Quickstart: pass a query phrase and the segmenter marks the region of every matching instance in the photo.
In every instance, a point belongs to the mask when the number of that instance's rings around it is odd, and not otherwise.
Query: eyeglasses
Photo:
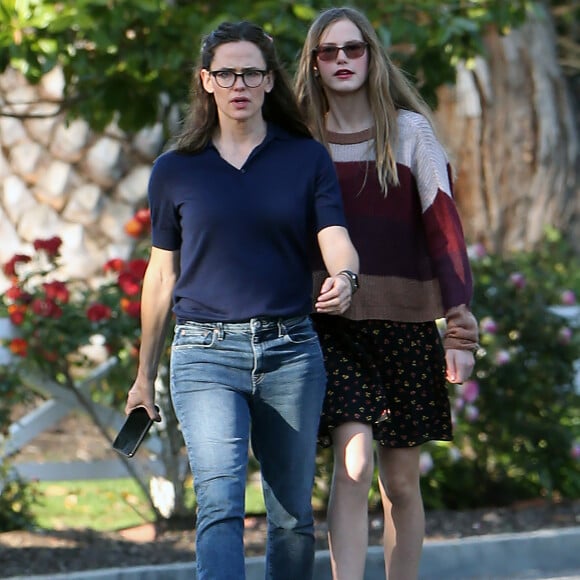
[[[313,49],[313,54],[318,57],[319,60],[324,61],[332,61],[336,59],[340,50],[342,50],[347,58],[352,59],[357,59],[362,57],[365,53],[368,43],[361,41],[354,41],[341,46],[330,44],[323,44]]]
[[[230,69],[221,69],[223,70],[209,71],[218,85],[223,88],[231,88],[235,83],[238,77],[240,77],[247,88],[256,88],[261,85],[268,71],[257,69],[247,69],[240,73]]]

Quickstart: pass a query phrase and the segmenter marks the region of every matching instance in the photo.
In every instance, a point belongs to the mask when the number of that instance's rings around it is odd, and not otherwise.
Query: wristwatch
[[[360,286],[359,282],[359,278],[357,274],[349,270],[343,270],[338,273],[338,275],[344,275],[349,280],[351,287],[351,293],[354,294],[358,290]]]

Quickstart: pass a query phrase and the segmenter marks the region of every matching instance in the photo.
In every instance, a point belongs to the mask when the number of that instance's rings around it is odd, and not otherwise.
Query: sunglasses
[[[313,49],[313,54],[321,61],[332,61],[336,59],[340,50],[342,50],[347,58],[352,59],[357,59],[362,57],[365,53],[368,43],[361,41],[353,41],[341,46],[330,44],[323,44]]]

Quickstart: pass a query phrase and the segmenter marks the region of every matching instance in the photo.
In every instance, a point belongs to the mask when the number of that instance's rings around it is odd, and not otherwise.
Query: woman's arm
[[[318,244],[327,270],[330,275],[323,283],[315,304],[317,313],[336,314],[342,314],[347,310],[351,303],[353,287],[347,276],[341,274],[341,271],[348,270],[358,274],[359,268],[359,260],[358,255],[351,241],[347,229],[341,226],[332,226],[322,229],[318,234]]]
[[[164,250],[153,247],[143,283],[141,302],[141,344],[139,354],[139,364],[136,378],[128,394],[125,410],[127,414],[136,407],[141,406],[146,408],[150,417],[155,420],[161,419],[154,405],[154,383],[165,344],[167,328],[171,313],[173,291],[179,272],[179,252]]]

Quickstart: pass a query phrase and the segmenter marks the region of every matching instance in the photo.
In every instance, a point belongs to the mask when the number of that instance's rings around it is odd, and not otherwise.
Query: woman
[[[257,26],[244,22],[222,24],[202,42],[200,61],[193,75],[191,112],[175,149],[156,160],[148,187],[152,224],[152,249],[142,293],[142,341],[137,378],[128,395],[126,413],[141,405],[158,421],[153,387],[172,303],[176,324],[171,356],[170,382],[173,405],[184,435],[198,503],[196,548],[198,580],[244,579],[244,502],[249,438],[260,465],[268,519],[267,578],[292,580],[312,577],[314,546],[311,494],[314,478],[317,429],[326,386],[321,349],[309,317],[312,301],[311,253],[317,243],[330,276],[326,279],[316,301],[319,312],[342,314],[351,302],[351,285],[341,270],[358,271],[358,258],[346,231],[338,183],[328,151],[311,136],[300,115],[292,90],[280,66],[272,39]]]
[[[373,440],[377,441],[380,489],[385,515],[385,563],[389,580],[416,579],[424,534],[424,514],[420,488],[419,455],[422,442],[452,439],[451,415],[445,379],[457,383],[465,381],[473,369],[478,327],[468,308],[472,293],[472,281],[461,224],[452,198],[449,162],[433,131],[426,106],[387,56],[366,16],[351,8],[336,8],[323,12],[310,27],[301,56],[296,82],[298,99],[316,138],[328,145],[339,174],[349,231],[361,260],[361,289],[344,317],[314,317],[325,355],[328,383],[320,430],[320,443],[334,446],[334,472],[328,510],[329,540],[334,580],[362,580],[368,541],[368,494],[373,474]],[[434,320],[445,315],[448,327],[442,345]]]

